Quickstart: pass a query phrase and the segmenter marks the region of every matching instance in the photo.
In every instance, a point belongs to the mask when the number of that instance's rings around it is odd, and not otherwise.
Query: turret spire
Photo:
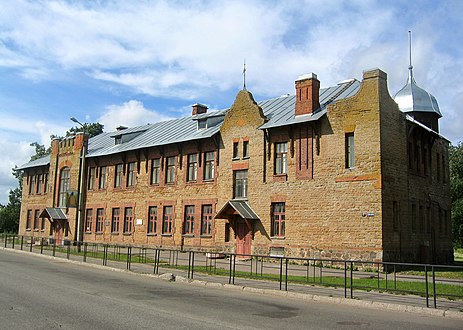
[[[409,68],[408,66],[409,72],[409,83],[411,83],[413,79],[413,73],[412,56],[412,37],[410,29],[408,32],[409,36]]]

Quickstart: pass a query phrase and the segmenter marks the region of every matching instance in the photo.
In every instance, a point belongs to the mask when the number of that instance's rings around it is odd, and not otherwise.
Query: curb
[[[209,282],[201,280],[189,279],[182,276],[176,276],[171,273],[165,273],[160,275],[154,274],[142,274],[133,272],[129,270],[80,261],[65,259],[48,255],[38,254],[27,251],[5,248],[0,246],[0,251],[3,250],[37,256],[47,259],[57,260],[95,268],[131,274],[138,276],[148,277],[166,281],[198,286],[238,291],[242,291],[256,294],[269,295],[307,301],[336,304],[367,308],[378,310],[385,310],[419,314],[426,316],[441,317],[445,317],[459,320],[463,320],[463,312],[459,312],[445,309],[436,309],[416,306],[386,303],[364,300],[357,300],[346,298],[322,296],[309,294],[271,289],[264,289],[231,284],[225,283]]]

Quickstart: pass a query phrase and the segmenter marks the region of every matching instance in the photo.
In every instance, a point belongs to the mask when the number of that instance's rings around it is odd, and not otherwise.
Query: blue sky
[[[408,30],[413,30],[413,55],[414,75],[418,85],[427,90],[437,98],[443,117],[440,121],[441,133],[455,144],[463,139],[463,122],[460,113],[463,102],[463,1],[354,1],[319,0],[309,1],[122,1],[40,1],[2,0],[0,14],[0,152],[3,156],[0,166],[0,204],[7,204],[9,190],[17,185],[10,168],[28,161],[34,150],[28,145],[34,141],[48,145],[50,134],[62,135],[75,124],[68,119],[73,116],[84,122],[101,122],[109,132],[119,125],[134,126],[189,114],[193,103],[204,103],[211,109],[224,109],[231,105],[237,92],[242,88],[243,59],[247,65],[246,85],[257,101],[294,92],[294,81],[301,73],[316,72],[323,88],[350,78],[361,79],[363,70],[378,67],[387,72],[390,94],[394,95],[406,82],[408,62]]]

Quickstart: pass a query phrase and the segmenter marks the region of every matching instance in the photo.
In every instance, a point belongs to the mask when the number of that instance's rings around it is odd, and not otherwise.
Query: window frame
[[[114,188],[122,188],[123,178],[123,168],[124,164],[120,163],[115,165],[114,174]]]
[[[132,234],[133,232],[133,216],[134,212],[133,211],[133,207],[125,207],[124,210],[124,219],[123,230],[123,234]]]
[[[286,207],[285,202],[275,202],[271,204],[271,236],[274,237],[284,238],[285,237],[286,225]]]
[[[183,235],[187,235],[194,236],[194,232],[195,212],[195,206],[193,205],[186,205],[185,208],[183,226]]]
[[[287,141],[283,142],[278,142],[274,143],[274,152],[275,156],[274,163],[274,175],[287,175],[288,171],[288,145]]]
[[[84,232],[86,233],[90,233],[92,232],[93,220],[93,210],[92,208],[88,208],[86,211],[84,228]]]
[[[213,151],[209,151],[204,153],[204,161],[203,180],[206,181],[211,181],[215,179],[215,172],[214,168],[215,164],[215,152]]]
[[[201,230],[200,234],[201,236],[212,237],[213,216],[213,211],[212,204],[205,204],[201,206]]]
[[[237,170],[233,171],[233,198],[236,199],[247,199],[248,195],[248,188],[249,184],[248,179],[248,170],[246,169],[244,170]],[[243,173],[243,177],[237,178],[242,175]]]
[[[345,133],[345,168],[347,169],[351,169],[355,168],[355,136],[354,132],[347,132],[349,133]]]
[[[98,188],[101,190],[107,189],[106,188],[107,168],[107,166],[101,166],[100,169],[98,184]]]
[[[159,185],[161,181],[161,159],[159,158],[155,158],[151,160],[151,171],[150,184],[153,185]]]
[[[89,170],[88,176],[88,180],[87,189],[90,190],[94,190],[95,181],[96,175],[96,168],[94,167],[90,167]]]
[[[172,235],[173,231],[173,214],[174,210],[172,205],[168,205],[163,207],[162,229],[162,234],[165,235]],[[170,210],[169,211],[169,212],[166,211]]]
[[[197,152],[192,154],[188,154],[187,157],[187,176],[186,181],[189,182],[196,182],[198,178],[198,156]]]
[[[97,208],[96,228],[95,231],[98,235],[98,233],[103,233],[104,231],[104,219],[105,217],[104,208]]]
[[[111,234],[119,234],[120,222],[120,208],[118,207],[114,207],[116,208],[112,208],[111,225]]]
[[[137,172],[136,162],[129,162],[127,166],[127,170],[126,187],[131,188],[135,186],[136,184],[136,170]]]
[[[250,158],[249,149],[249,140],[243,140],[242,146],[243,156],[244,160],[246,158]]]
[[[172,156],[170,157],[166,157],[166,184],[173,184],[175,183],[176,175],[176,156]]]
[[[158,207],[156,206],[149,206],[148,209],[148,215],[147,234],[149,235],[151,234],[152,235],[157,233],[158,210]],[[153,209],[156,212],[152,212]]]
[[[67,195],[70,189],[70,168],[68,167],[63,167],[60,171],[59,183],[58,204],[59,207],[66,207],[67,205]]]

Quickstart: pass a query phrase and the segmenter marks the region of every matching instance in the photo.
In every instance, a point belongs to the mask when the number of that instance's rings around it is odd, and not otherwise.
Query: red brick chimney
[[[207,112],[208,107],[202,104],[197,103],[193,105],[192,106],[192,115],[202,114]]]
[[[299,76],[295,82],[296,94],[296,100],[295,115],[298,116],[298,115],[311,114],[320,107],[319,98],[320,82],[317,78],[317,74],[312,73]]]

